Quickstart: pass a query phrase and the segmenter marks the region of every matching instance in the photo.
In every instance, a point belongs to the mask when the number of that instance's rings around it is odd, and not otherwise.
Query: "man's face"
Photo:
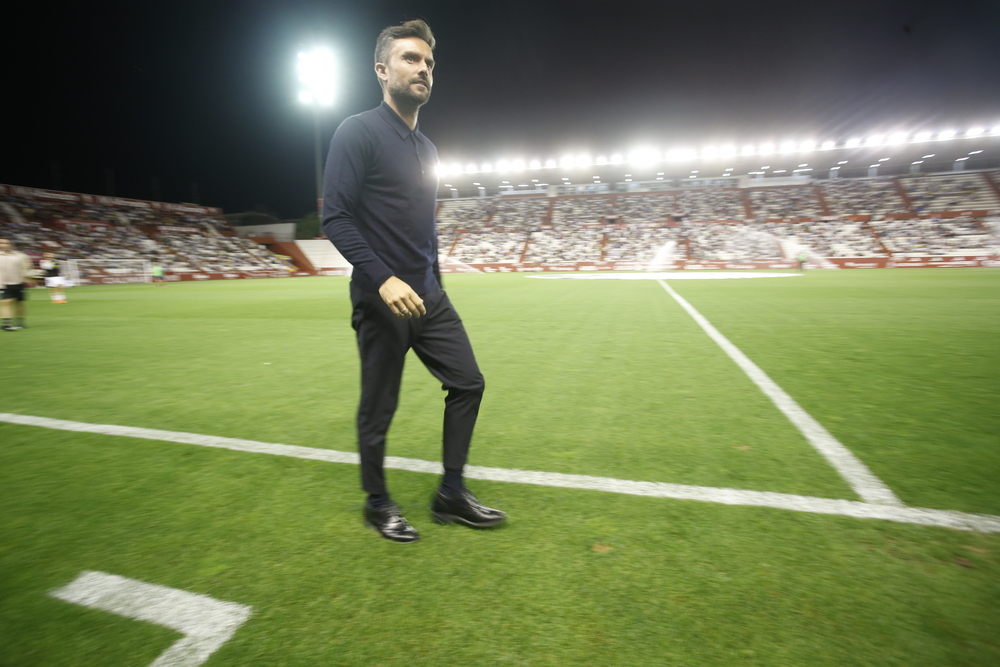
[[[429,100],[433,83],[433,69],[435,62],[429,45],[421,39],[412,37],[393,40],[386,58],[387,62],[376,64],[376,71],[391,96],[405,105],[420,107]]]
[[[12,245],[9,239],[0,239],[0,253],[8,253],[11,249]]]

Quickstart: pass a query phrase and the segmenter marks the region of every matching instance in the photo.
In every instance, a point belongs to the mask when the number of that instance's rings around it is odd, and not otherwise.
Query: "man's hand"
[[[419,317],[427,314],[422,299],[416,294],[408,284],[393,275],[380,286],[379,291],[380,296],[390,308],[394,315],[400,318]]]

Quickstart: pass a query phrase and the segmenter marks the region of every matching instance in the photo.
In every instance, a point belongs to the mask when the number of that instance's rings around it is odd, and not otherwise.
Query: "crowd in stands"
[[[287,270],[291,267],[265,248],[248,239],[237,238],[221,216],[185,211],[155,210],[146,204],[123,200],[117,205],[99,204],[81,201],[74,195],[47,194],[43,197],[18,196],[7,194],[0,197],[0,234],[12,238],[20,250],[30,255],[53,252],[61,259],[116,260],[127,259],[146,260],[173,273],[195,272],[262,271]]]
[[[871,223],[887,250],[894,255],[905,256],[950,255],[960,255],[998,252],[999,241],[996,226],[999,218],[988,219],[982,222],[973,218],[961,217],[948,219],[880,220]]]
[[[696,260],[714,260],[747,261],[758,259],[778,259],[783,257],[780,241],[773,235],[750,224],[734,223],[722,223],[718,224],[690,224],[685,229],[689,258]]]
[[[877,177],[873,178],[845,179],[834,179],[823,183],[821,187],[829,209],[840,215],[853,216],[899,214],[908,212],[905,203],[897,190],[894,179],[886,177]]]
[[[777,187],[756,187],[748,189],[752,209],[758,220],[796,218],[813,218],[825,215],[814,187],[807,185],[801,186]]]
[[[469,264],[613,261],[646,263],[665,254],[681,259],[742,261],[793,257],[798,247],[824,257],[1000,254],[1000,197],[982,173],[828,180],[816,185],[694,189],[664,192],[549,197],[504,196],[443,200],[438,209],[439,253],[444,260]],[[141,259],[162,266],[169,272],[241,272],[287,270],[291,266],[251,240],[237,237],[221,216],[189,210],[164,210],[138,202],[94,203],[69,194],[48,193],[44,196],[0,195],[0,235],[11,237],[20,249],[35,256],[50,250],[63,259]],[[992,218],[944,217],[940,211],[990,210]]]
[[[973,173],[948,175],[915,175],[901,178],[900,182],[906,190],[916,213],[928,212],[976,210],[994,210],[1000,208],[1000,200],[981,174]]]

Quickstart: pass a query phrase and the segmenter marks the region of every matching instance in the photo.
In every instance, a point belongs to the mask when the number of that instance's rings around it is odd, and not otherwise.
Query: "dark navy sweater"
[[[412,131],[384,101],[379,107],[347,118],[338,128],[332,139],[324,177],[323,229],[327,237],[354,267],[352,281],[363,291],[374,292],[391,276],[396,276],[422,295],[438,290],[441,284],[438,262],[435,217],[437,182],[436,167],[438,159],[435,146],[417,129]]]

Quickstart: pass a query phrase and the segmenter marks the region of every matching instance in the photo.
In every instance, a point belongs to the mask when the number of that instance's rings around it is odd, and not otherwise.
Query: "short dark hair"
[[[425,41],[433,51],[436,44],[435,39],[428,24],[423,19],[414,19],[395,26],[390,26],[384,29],[377,38],[374,56],[375,63],[384,63],[392,41],[403,38],[415,37]]]

